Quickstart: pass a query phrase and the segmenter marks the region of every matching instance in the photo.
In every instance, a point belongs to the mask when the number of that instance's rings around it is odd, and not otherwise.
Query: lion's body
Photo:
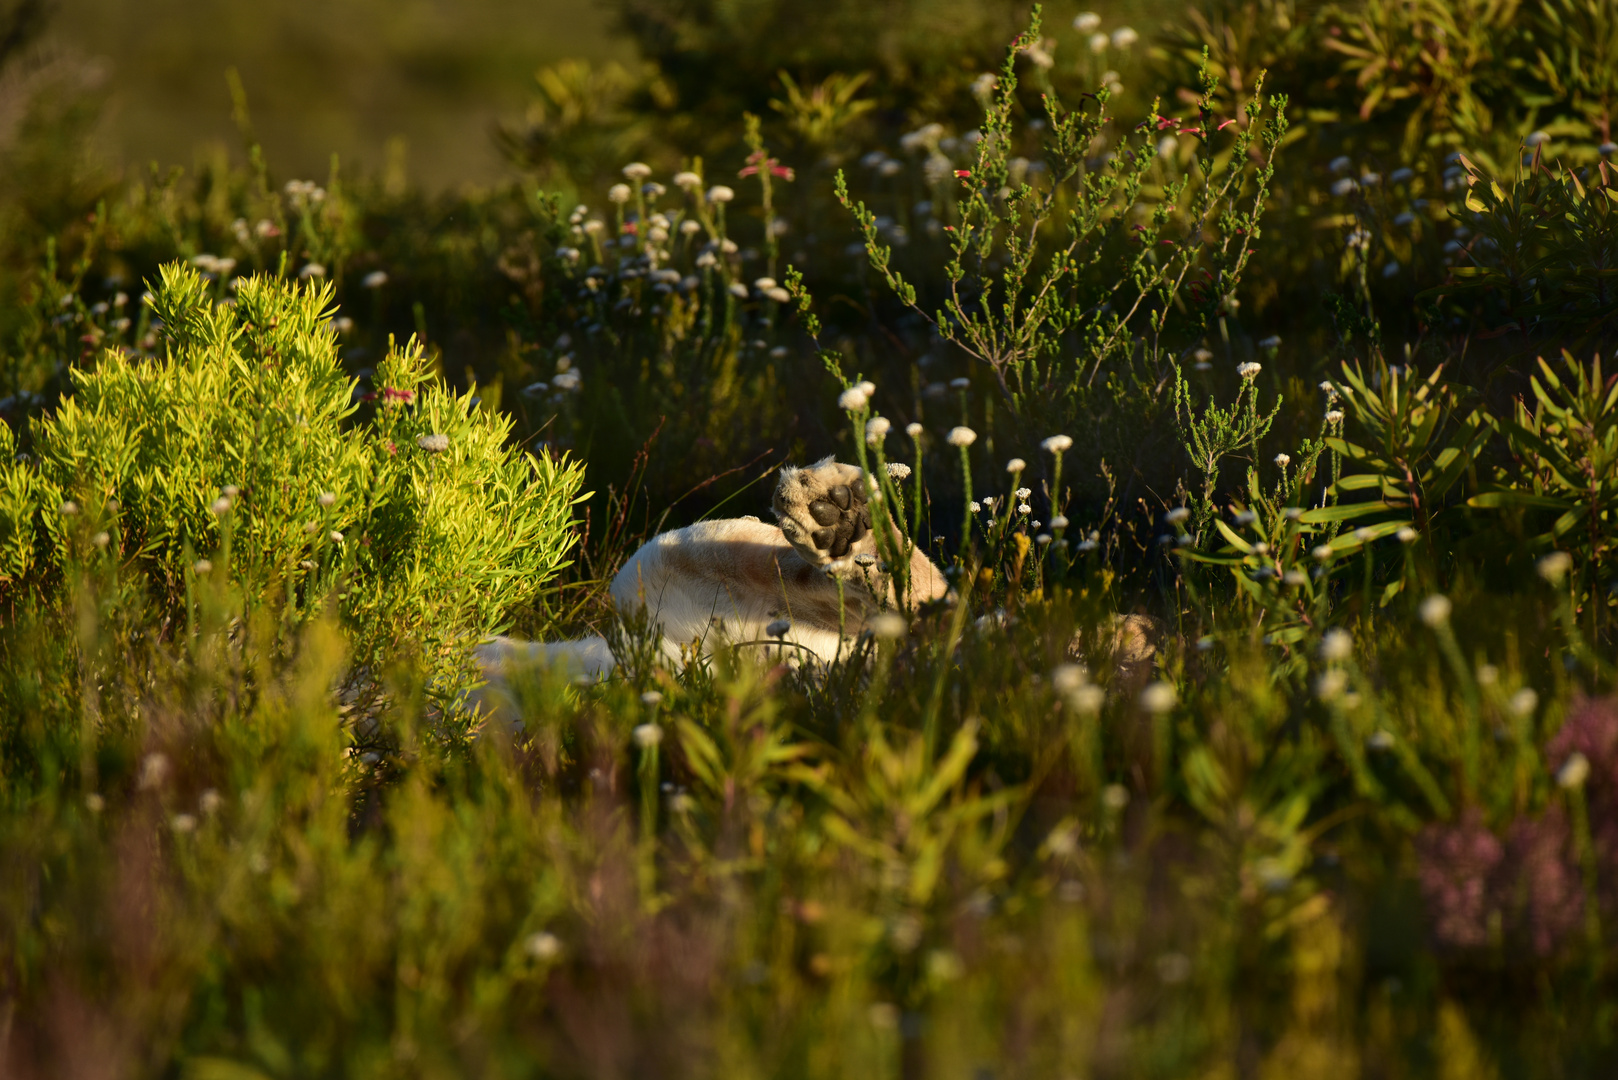
[[[643,545],[616,575],[609,591],[616,610],[623,616],[644,615],[660,634],[665,655],[678,664],[693,647],[702,654],[724,646],[783,641],[796,658],[829,663],[881,607],[896,604],[890,577],[876,566],[874,534],[857,524],[866,505],[857,469],[827,461],[809,469],[785,469],[774,500],[776,514],[801,541],[794,543],[781,526],[750,517],[704,522],[658,535]],[[516,666],[535,663],[563,666],[573,674],[600,678],[612,670],[615,660],[605,638],[594,637],[545,644],[500,638],[481,646],[477,658],[497,690]],[[919,549],[911,552],[909,604],[937,598],[947,590],[943,575]],[[827,490],[852,526],[826,529],[816,523],[829,516]],[[807,539],[820,534],[822,545]]]

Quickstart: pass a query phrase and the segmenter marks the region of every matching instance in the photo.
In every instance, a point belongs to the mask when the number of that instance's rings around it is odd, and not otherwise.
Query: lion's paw
[[[858,467],[839,463],[829,456],[811,467],[784,467],[773,500],[773,507],[785,537],[807,562],[818,566],[856,554],[875,552],[875,546],[862,472]]]

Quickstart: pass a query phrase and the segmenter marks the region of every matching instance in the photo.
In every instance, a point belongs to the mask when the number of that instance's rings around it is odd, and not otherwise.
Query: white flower
[[[1255,362],[1246,362],[1238,366],[1237,372],[1240,377],[1245,380],[1250,380],[1256,377],[1262,369],[1262,364]]]
[[[1509,707],[1513,714],[1520,718],[1530,715],[1538,704],[1538,695],[1532,688],[1524,687],[1514,693],[1509,702]]]
[[[1333,558],[1334,554],[1334,550],[1328,545],[1319,545],[1312,549],[1311,554],[1314,559],[1321,562],[1326,562]]]
[[[890,478],[896,481],[903,481],[912,475],[912,471],[909,465],[901,463],[888,463],[886,467]]]
[[[1097,30],[1101,24],[1102,20],[1100,15],[1094,12],[1085,11],[1076,16],[1073,21],[1073,28],[1082,34],[1090,34]]]
[[[206,814],[211,816],[222,808],[224,800],[217,790],[210,788],[203,791],[199,798],[199,808]]]
[[[707,201],[714,203],[726,203],[734,199],[735,193],[733,189],[724,185],[715,185],[707,191]]]
[[[644,749],[654,747],[661,743],[664,735],[663,727],[653,723],[645,723],[637,726],[633,729],[632,736],[636,744]]]
[[[1437,628],[1448,623],[1453,607],[1452,602],[1442,594],[1432,594],[1425,598],[1418,607],[1419,616],[1424,623],[1430,627]]]
[[[775,279],[768,277],[759,277],[753,284],[755,289],[763,292],[777,287],[777,283]]]
[[[632,195],[630,187],[626,184],[619,183],[611,186],[608,191],[607,197],[610,202],[617,204],[623,204],[628,202]]]
[[[1026,503],[1020,503],[1017,508],[1019,513],[1025,515],[1031,513],[1031,506]]]
[[[1339,197],[1343,197],[1352,193],[1357,187],[1356,181],[1351,178],[1345,177],[1334,182],[1331,186],[1331,190],[1332,194]]]
[[[334,530],[329,533],[330,540],[334,543],[342,543],[344,539],[344,534],[340,531]]]
[[[386,285],[389,280],[389,276],[384,270],[377,270],[369,273],[362,279],[362,286],[368,289],[376,289]]]
[[[1382,268],[1382,275],[1386,278],[1391,278],[1398,275],[1402,268],[1400,263],[1396,261],[1390,261]]]
[[[1097,32],[1090,36],[1087,43],[1092,52],[1099,54],[1105,52],[1110,42],[1109,36],[1103,32]]]
[[[793,625],[790,619],[784,618],[779,618],[766,625],[765,632],[767,636],[773,638],[784,638],[791,630]]]
[[[1557,773],[1556,782],[1560,787],[1570,790],[1582,787],[1588,778],[1590,770],[1590,761],[1580,752],[1574,751],[1566,760]]]
[[[1348,685],[1348,679],[1346,673],[1338,669],[1333,669],[1320,675],[1316,681],[1315,688],[1317,696],[1324,701],[1332,701],[1342,696]]]
[[[1121,49],[1127,49],[1139,40],[1139,35],[1132,27],[1124,26],[1114,31],[1111,36],[1111,42],[1114,47]]]
[[[739,299],[746,299],[748,295],[748,290],[746,285],[740,282],[732,282],[728,287],[731,294],[735,296]]]
[[[1080,715],[1093,715],[1099,712],[1105,700],[1105,692],[1103,688],[1092,683],[1086,683],[1079,686],[1065,696],[1068,707]]]
[[[856,386],[868,397],[874,396],[875,390],[875,386],[873,382],[867,380],[859,382]]]
[[[1032,494],[1031,489],[1024,487],[1020,487],[1015,490],[1014,494],[1019,500],[1024,501],[1028,500]]]
[[[838,407],[848,411],[859,411],[865,409],[868,404],[868,396],[858,385],[847,389],[838,397]]]
[[[1278,467],[1285,468],[1290,464],[1291,460],[1290,454],[1280,453],[1274,456],[1274,462]]]
[[[299,273],[301,279],[317,278],[326,276],[327,270],[322,264],[311,262],[302,267]]]
[[[1069,524],[1069,519],[1060,514],[1053,517],[1049,523],[1050,528],[1054,530],[1063,529],[1067,528]]]
[[[701,176],[691,171],[682,171],[675,174],[671,181],[679,188],[690,191],[700,188],[703,182]]]
[[[978,501],[974,500],[969,503],[969,510],[973,513],[981,512],[982,506]]]
[[[195,573],[201,575],[210,573],[213,567],[211,561],[206,559],[199,559],[194,564],[193,568]]]
[[[644,692],[639,696],[643,704],[650,706],[655,706],[659,704],[663,701],[663,694],[655,690],[649,690]]]
[[[1054,454],[1059,454],[1071,448],[1073,444],[1072,438],[1064,434],[1050,436],[1041,442],[1041,449]]]
[[[1542,130],[1538,130],[1529,134],[1524,141],[1525,145],[1531,148],[1539,146],[1550,140],[1550,135],[1546,132]]]
[[[1045,546],[1052,542],[1053,537],[1047,533],[1042,532],[1035,536],[1035,542],[1041,546]],[[1039,524],[1036,521],[1035,526]]]
[[[1150,684],[1141,691],[1138,701],[1143,711],[1155,714],[1164,713],[1173,708],[1177,700],[1177,693],[1173,685],[1164,681],[1157,681]]]
[[[889,611],[878,614],[868,622],[868,628],[874,637],[885,640],[896,640],[905,636],[908,631],[908,624],[903,617],[893,612]]]
[[[1190,516],[1190,512],[1187,507],[1182,506],[1171,509],[1165,516],[1166,523],[1178,525],[1188,520]]]
[[[971,384],[970,379],[966,377],[958,377],[951,380],[949,384],[950,388],[958,390],[966,390],[970,388]]]
[[[1353,637],[1346,631],[1341,629],[1331,629],[1323,636],[1320,646],[1320,652],[1322,659],[1330,662],[1339,662],[1351,658],[1353,647]]]
[[[96,547],[101,548],[107,547],[110,542],[110,535],[107,531],[102,531],[97,533],[91,538]]]
[[[1026,462],[1021,458],[1013,458],[1008,461],[1006,467],[1006,471],[1013,474],[1023,472],[1027,467]]]
[[[1050,677],[1052,688],[1062,695],[1069,695],[1089,682],[1087,667],[1079,664],[1063,663],[1053,670]]]
[[[694,219],[686,219],[680,223],[679,230],[683,236],[693,236],[701,231],[702,227],[700,222]]]
[[[548,932],[541,931],[530,935],[524,940],[524,951],[533,959],[539,961],[549,961],[558,957],[562,950],[561,942],[556,936]]]
[[[1330,425],[1334,425],[1341,424],[1344,419],[1344,413],[1340,410],[1333,409],[1328,411],[1325,415],[1325,421]]]
[[[784,288],[776,287],[764,291],[764,294],[766,298],[777,303],[786,303],[790,302],[792,298],[790,292]]]
[[[1278,348],[1282,340],[1278,335],[1271,335],[1261,340],[1257,343],[1259,348],[1266,349],[1273,349]]]
[[[579,389],[582,380],[578,372],[571,370],[565,370],[554,376],[551,381],[553,388],[562,391],[574,391]]]
[[[966,426],[958,426],[951,429],[946,436],[946,440],[949,445],[962,448],[970,446],[976,441],[977,435],[975,431]]]
[[[335,493],[328,491],[321,493],[317,498],[317,503],[322,507],[329,507],[335,504],[336,498]]]
[[[171,827],[176,833],[185,834],[193,832],[197,825],[197,818],[191,814],[181,813],[175,815],[171,820]]]
[[[421,435],[416,440],[419,447],[431,453],[440,453],[446,451],[449,447],[449,438],[447,434],[439,433]],[[556,381],[560,382],[561,376],[558,376]]]
[[[1559,551],[1554,551],[1539,560],[1536,567],[1538,574],[1548,582],[1555,584],[1562,580],[1571,568],[1572,564],[1571,556],[1567,552]]]
[[[104,797],[97,793],[90,793],[85,796],[85,806],[92,814],[100,814],[105,808],[105,801]]]
[[[913,439],[919,438],[923,431],[923,427],[920,423],[912,422],[905,427],[906,434]]]
[[[865,433],[867,442],[871,445],[875,445],[885,438],[891,429],[891,423],[886,417],[876,416],[867,421]]]
[[[231,507],[231,503],[229,499],[222,496],[213,501],[210,505],[210,511],[216,515],[222,515],[229,511]]]

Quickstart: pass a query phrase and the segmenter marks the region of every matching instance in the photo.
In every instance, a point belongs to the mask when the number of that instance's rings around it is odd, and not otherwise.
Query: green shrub
[[[454,643],[499,629],[562,568],[571,543],[570,511],[583,478],[579,465],[510,448],[510,420],[479,407],[471,392],[456,396],[435,379],[416,343],[392,349],[376,370],[374,400],[358,421],[360,392],[338,363],[329,285],[287,283],[271,277],[240,278],[229,301],[221,286],[188,267],[167,265],[149,301],[161,333],[161,356],[146,360],[112,348],[93,367],[74,371],[75,392],[31,431],[32,458],[4,464],[0,538],[6,589],[14,603],[59,596],[81,569],[104,561],[143,578],[156,620],[187,619],[189,598],[200,581],[227,584],[249,611],[264,604],[295,626],[336,598],[359,660],[371,663],[406,645],[426,651],[435,670]]]

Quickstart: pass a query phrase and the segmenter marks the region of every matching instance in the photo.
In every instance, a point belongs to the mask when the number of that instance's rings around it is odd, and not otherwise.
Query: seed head
[[[968,447],[976,441],[977,435],[975,431],[966,426],[958,426],[951,429],[945,438],[949,445],[956,447]]]
[[[1588,778],[1590,771],[1590,763],[1586,756],[1578,751],[1574,751],[1566,760],[1557,773],[1556,781],[1559,786],[1568,790],[1580,789]]]
[[[908,624],[903,617],[893,612],[881,612],[870,620],[868,628],[874,637],[885,640],[896,640],[905,636],[908,631]]]
[[[1565,551],[1554,551],[1539,560],[1536,569],[1540,576],[1552,584],[1557,584],[1566,576],[1572,565],[1572,557]]]
[[[1139,704],[1143,711],[1154,714],[1164,713],[1173,708],[1177,700],[1177,693],[1173,684],[1163,681],[1156,681],[1144,688],[1139,697]]]
[[[1347,631],[1340,629],[1331,629],[1323,636],[1320,647],[1320,655],[1326,662],[1340,662],[1351,658],[1353,647],[1353,638]]]
[[[1448,623],[1453,607],[1452,602],[1442,594],[1432,594],[1424,599],[1419,606],[1419,616],[1426,625],[1435,629]]]

